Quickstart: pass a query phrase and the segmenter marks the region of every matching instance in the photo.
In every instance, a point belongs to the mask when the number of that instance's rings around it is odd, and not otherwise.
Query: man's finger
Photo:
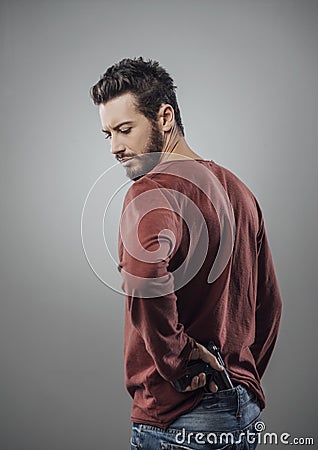
[[[212,393],[216,393],[218,391],[218,387],[214,381],[212,380],[211,380],[208,386],[209,389]]]
[[[211,353],[202,345],[198,343],[196,343],[196,347],[192,352],[190,356],[190,359],[201,359],[205,362],[207,362],[210,366],[216,370],[221,371],[223,370],[223,366],[219,364],[216,357]]]
[[[187,392],[195,390],[205,386],[206,382],[206,374],[204,373],[200,373],[200,374],[194,377],[193,378],[191,384],[192,385],[187,386],[187,388],[182,392]]]

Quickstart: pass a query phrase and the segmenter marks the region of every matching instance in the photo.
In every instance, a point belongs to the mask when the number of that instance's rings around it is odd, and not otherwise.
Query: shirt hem
[[[193,402],[190,405],[177,415],[166,421],[163,421],[159,419],[153,419],[137,417],[132,415],[130,417],[131,422],[133,422],[137,424],[141,424],[153,426],[160,428],[164,430],[166,429],[181,415],[188,413],[198,405],[202,399],[204,395],[204,391],[203,390],[200,394],[195,397]]]

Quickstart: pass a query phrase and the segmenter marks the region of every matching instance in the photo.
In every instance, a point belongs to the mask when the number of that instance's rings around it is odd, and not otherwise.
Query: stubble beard
[[[126,173],[127,177],[134,181],[135,181],[152,170],[159,162],[162,154],[163,144],[163,136],[155,122],[152,126],[151,132],[144,152],[134,158],[132,166],[126,168]]]

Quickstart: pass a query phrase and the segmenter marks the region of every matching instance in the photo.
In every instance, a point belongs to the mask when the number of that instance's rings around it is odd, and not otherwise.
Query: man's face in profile
[[[163,136],[158,127],[158,123],[153,123],[140,112],[137,107],[135,97],[130,93],[125,93],[108,101],[99,105],[99,112],[103,130],[106,138],[111,140],[111,151],[119,162],[125,167],[127,176],[131,179],[138,178],[151,170],[158,164],[163,146]]]

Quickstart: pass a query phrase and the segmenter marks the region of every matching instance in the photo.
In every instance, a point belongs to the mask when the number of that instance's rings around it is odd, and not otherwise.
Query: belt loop
[[[242,403],[241,396],[241,391],[240,386],[238,386],[236,387],[237,403],[236,418],[241,418],[242,412],[241,407]]]

